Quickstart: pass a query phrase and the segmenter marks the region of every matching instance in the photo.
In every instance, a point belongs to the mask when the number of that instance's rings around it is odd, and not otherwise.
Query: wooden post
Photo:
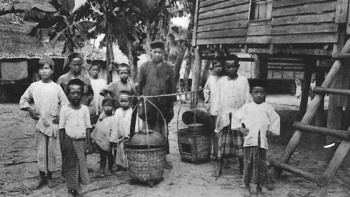
[[[279,159],[283,163],[287,163],[297,147],[300,141],[302,136],[302,132],[298,130],[296,130],[293,135],[286,148],[284,152]],[[314,116],[319,106],[323,96],[321,95],[316,95],[315,97],[310,104],[308,109],[303,118],[301,121],[302,123],[309,124]],[[321,87],[325,87],[326,88],[330,87],[333,82],[337,76],[338,73],[341,68],[341,62],[338,60],[334,62],[334,63]],[[343,54],[344,53],[350,52],[350,40],[347,40],[347,41],[342,50]]]
[[[324,97],[322,97],[322,98],[316,112],[315,117],[315,126],[325,127],[326,125],[326,120],[324,108]],[[325,74],[321,68],[319,67],[317,67],[316,76],[316,86],[321,86],[325,79]],[[312,141],[321,140],[324,142],[325,142],[326,136],[320,136],[316,134],[311,136],[312,140]]]
[[[195,49],[195,59],[193,71],[192,86],[191,91],[196,91],[200,88],[199,87],[200,80],[201,70],[202,65],[201,67],[202,62],[201,57],[201,53],[199,48],[198,45]],[[197,99],[198,92],[193,92],[191,95],[191,109],[193,109],[197,107],[198,97]]]
[[[255,54],[254,60],[255,58],[255,63],[258,73],[257,75],[259,79],[267,79],[268,75],[268,70],[267,66],[268,62],[268,55],[264,54]]]
[[[306,113],[308,101],[309,94],[310,88],[311,78],[312,74],[310,66],[311,67],[312,67],[317,63],[313,60],[310,61],[309,60],[305,66],[304,75],[304,82],[301,99],[299,109],[298,120],[301,120],[305,113]]]

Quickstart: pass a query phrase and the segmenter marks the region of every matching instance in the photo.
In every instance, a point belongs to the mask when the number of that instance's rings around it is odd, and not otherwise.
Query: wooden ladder
[[[334,89],[330,88],[332,84],[340,72],[343,60],[348,60],[350,57],[350,39],[348,39],[340,52],[333,55],[336,60],[330,70],[321,86],[322,87],[316,87],[314,91],[316,95],[310,103],[309,107],[301,121],[302,122],[295,122],[292,126],[296,129],[284,152],[279,159],[271,162],[271,163],[275,168],[275,173],[280,174],[283,170],[304,178],[318,184],[316,186],[309,196],[316,197],[322,197],[326,196],[328,187],[336,174],[343,160],[350,149],[350,128],[346,131],[342,130],[338,130],[314,126],[309,125],[315,114],[325,94],[333,94],[350,96],[350,90]],[[341,139],[341,142],[334,154],[326,169],[322,175],[318,175],[298,168],[294,166],[287,164],[300,142],[303,132],[309,132],[333,136]]]

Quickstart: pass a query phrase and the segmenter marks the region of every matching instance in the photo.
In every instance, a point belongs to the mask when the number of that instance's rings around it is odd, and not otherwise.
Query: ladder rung
[[[335,136],[333,137],[338,137],[343,139],[348,140],[350,139],[350,131],[342,130],[331,129],[323,127],[313,126],[299,122],[294,122],[293,126],[294,128],[299,130],[308,132],[321,134]]]
[[[278,168],[291,173],[293,174],[301,177],[311,181],[321,186],[325,186],[325,182],[322,180],[322,176],[319,176],[315,174],[298,168],[291,165],[286,164],[275,160],[272,160],[270,164],[277,168]]]
[[[339,60],[350,59],[350,53],[334,53],[333,55],[332,53],[332,58],[335,59]]]
[[[340,89],[327,88],[319,87],[315,87],[315,89],[313,91],[318,94],[328,94],[343,95],[350,96],[350,90]]]

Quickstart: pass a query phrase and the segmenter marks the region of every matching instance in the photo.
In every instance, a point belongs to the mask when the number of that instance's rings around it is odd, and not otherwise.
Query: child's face
[[[82,96],[82,87],[79,85],[73,84],[69,86],[69,91],[68,96],[71,103],[75,105],[79,104]]]
[[[125,96],[121,96],[119,100],[120,105],[123,109],[127,109],[130,107],[131,101],[130,103],[130,98]]]
[[[221,76],[223,68],[223,64],[220,62],[218,61],[214,63],[214,70],[216,74],[216,75]]]
[[[108,102],[104,104],[103,107],[104,112],[108,115],[108,114],[112,114],[113,111],[113,107],[111,103],[109,102]]]
[[[40,68],[39,69],[39,74],[42,80],[43,79],[50,79],[54,71],[53,71],[49,65],[49,64],[46,63],[45,65]]]
[[[70,64],[71,71],[76,74],[80,74],[82,72],[83,60],[80,58],[76,58],[72,59],[72,60]]]
[[[266,93],[265,89],[262,87],[261,87],[256,86],[252,88],[251,93],[252,98],[255,103],[260,104],[264,102],[265,101]]]
[[[129,77],[129,72],[127,68],[120,68],[119,74],[121,81],[125,81],[123,82],[127,81],[127,80]]]
[[[98,78],[99,72],[100,74],[100,70],[99,66],[93,66],[91,67],[89,72],[91,77],[95,79]]]
[[[237,75],[237,71],[238,71],[240,65],[234,61],[226,61],[226,72],[227,72],[229,77],[235,77]]]

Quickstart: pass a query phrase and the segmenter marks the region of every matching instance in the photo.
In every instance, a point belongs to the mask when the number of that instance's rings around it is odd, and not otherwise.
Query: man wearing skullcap
[[[163,42],[156,41],[156,42],[151,43],[151,60],[148,61],[142,64],[139,69],[137,79],[137,88],[140,95],[150,96],[154,96],[167,94],[171,94],[176,92],[175,76],[174,71],[172,68],[172,65],[164,60],[164,56],[165,46]],[[142,120],[147,121],[148,128],[154,130],[158,131],[165,137],[167,142],[166,147],[167,154],[169,154],[168,129],[168,124],[174,116],[173,108],[173,104],[176,100],[176,96],[167,97],[159,97],[149,98],[147,99],[157,107],[155,107],[147,102],[146,103],[146,110],[142,109],[139,113]],[[171,169],[172,167],[170,163],[166,162],[166,168]],[[162,115],[165,117],[165,123],[163,120]],[[160,112],[156,109],[158,108]]]
[[[68,73],[61,75],[57,81],[57,84],[59,84],[67,94],[67,86],[69,81],[73,79],[79,79],[83,81],[85,85],[84,86],[84,90],[82,98],[80,103],[84,105],[89,106],[94,96],[94,93],[92,89],[90,77],[82,73],[83,63],[83,58],[81,54],[77,53],[71,53],[67,58],[67,65],[69,65],[70,69]]]

